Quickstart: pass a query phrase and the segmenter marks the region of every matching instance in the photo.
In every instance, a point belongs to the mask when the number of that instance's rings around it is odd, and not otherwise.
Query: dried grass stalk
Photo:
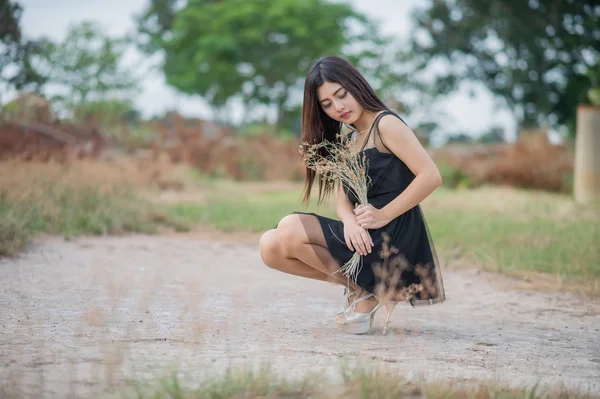
[[[373,269],[377,282],[374,292],[380,302],[385,303],[391,301],[409,301],[417,298],[419,295],[426,299],[432,298],[436,296],[437,288],[434,281],[431,277],[427,268],[421,265],[415,266],[415,272],[420,278],[420,284],[414,283],[408,286],[403,286],[402,276],[403,272],[409,269],[410,265],[404,256],[400,255],[398,249],[390,245],[390,237],[387,233],[382,233],[383,243],[379,254],[383,261],[374,264]]]
[[[368,204],[367,192],[371,182],[367,173],[368,161],[363,152],[357,153],[354,140],[343,134],[337,134],[337,142],[325,141],[314,144],[303,142],[299,148],[307,167],[313,170],[321,181],[325,181],[328,187],[336,184],[342,184],[346,191],[351,193],[359,201],[353,205],[356,207]],[[356,282],[356,278],[362,267],[362,256],[355,252],[351,259],[340,268],[341,272]]]

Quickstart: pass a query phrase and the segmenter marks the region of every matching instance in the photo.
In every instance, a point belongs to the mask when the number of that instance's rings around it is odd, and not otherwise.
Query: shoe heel
[[[389,302],[385,304],[385,306],[387,311],[387,315],[385,323],[383,329],[383,333],[384,335],[388,332],[387,331],[391,317],[393,311],[398,302]]]

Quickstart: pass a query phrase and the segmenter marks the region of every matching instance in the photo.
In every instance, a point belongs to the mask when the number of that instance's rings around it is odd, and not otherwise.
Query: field
[[[24,245],[32,235],[43,232],[73,236],[84,234],[154,233],[167,230],[185,231],[202,229],[229,232],[259,233],[273,227],[285,215],[295,210],[312,211],[335,217],[333,200],[317,206],[315,198],[307,207],[300,202],[302,183],[282,182],[243,182],[203,177],[188,169],[166,163],[151,164],[141,161],[124,160],[119,163],[80,161],[75,164],[36,164],[12,162],[3,163],[0,169],[0,233],[2,237],[0,254],[12,254]],[[560,285],[582,288],[592,294],[600,292],[600,215],[597,206],[576,206],[568,195],[510,188],[484,186],[476,189],[439,189],[422,204],[430,231],[447,267],[466,265],[542,283],[553,282]]]
[[[464,265],[477,266],[489,271],[499,272],[534,280],[538,277],[545,282],[553,280],[557,283],[584,283],[589,291],[598,293],[600,274],[600,217],[596,207],[576,207],[568,196],[507,188],[485,187],[471,190],[452,190],[441,188],[422,204],[431,233],[448,267]],[[260,232],[273,227],[282,216],[296,210],[319,212],[331,217],[336,217],[333,202],[317,207],[315,200],[307,207],[300,203],[301,185],[286,184],[284,189],[279,189],[277,184],[245,184],[226,182],[207,183],[207,194],[202,204],[188,203],[172,205],[171,215],[214,227],[224,231],[239,231]],[[545,275],[536,277],[537,272]]]
[[[600,394],[600,358],[596,338],[600,321],[599,283],[600,275],[600,214],[596,206],[575,207],[568,195],[485,185],[474,189],[439,189],[422,205],[442,262],[448,303],[428,309],[401,307],[395,312],[391,336],[381,336],[381,313],[374,333],[366,337],[340,336],[332,320],[342,303],[341,287],[295,278],[268,269],[261,263],[256,246],[261,232],[274,226],[285,213],[306,209],[300,202],[301,184],[292,182],[244,182],[213,178],[167,161],[126,158],[113,161],[75,161],[71,163],[25,163],[11,160],[0,164],[0,247],[2,251],[0,301],[7,304],[0,313],[0,355],[6,366],[0,375],[3,396],[83,396],[196,398],[281,397],[586,397]],[[307,209],[334,216],[332,202],[317,206],[314,201]],[[269,365],[262,373],[257,365]]]

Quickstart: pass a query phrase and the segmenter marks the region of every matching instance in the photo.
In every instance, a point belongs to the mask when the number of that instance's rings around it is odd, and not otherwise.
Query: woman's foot
[[[373,294],[367,293],[358,297],[353,304],[352,310],[345,315],[344,322],[341,327],[345,333],[354,334],[366,334],[370,331],[373,324],[374,315],[382,305]]]
[[[363,290],[362,294],[357,299],[365,298],[356,303],[354,311],[356,313],[367,313],[377,306],[378,302],[377,298],[373,295]]]
[[[359,291],[354,289],[350,287],[345,287],[344,290],[344,300],[345,298],[344,306],[344,310],[350,306],[354,299],[359,293]]]
[[[386,334],[389,326],[391,315],[395,307],[398,302],[386,300],[382,301],[373,295],[374,294],[365,294],[356,299],[350,311],[345,314],[344,322],[341,326],[344,332],[352,334],[365,334],[369,332],[373,324],[374,316],[378,309],[385,306],[387,312],[387,316],[383,330],[383,334]]]
[[[345,297],[344,307],[341,312],[336,315],[336,324],[343,324],[345,318],[348,313],[352,311],[352,305],[357,296],[359,296],[362,292],[362,290],[357,289],[350,287],[346,287],[344,290],[344,299]]]
[[[355,291],[353,299],[349,306],[342,312],[336,316],[336,323],[342,325],[346,324],[348,316],[353,315],[351,314],[367,313],[371,312],[379,303],[374,295],[369,293],[362,289],[359,291]]]

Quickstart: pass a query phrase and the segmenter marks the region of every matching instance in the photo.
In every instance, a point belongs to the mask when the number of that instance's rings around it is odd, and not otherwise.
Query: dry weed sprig
[[[427,297],[434,292],[435,286],[427,272],[427,269],[418,265],[415,268],[415,273],[422,279],[418,285],[414,283],[407,286],[403,286],[402,276],[403,272],[409,269],[410,265],[404,256],[400,255],[398,249],[390,245],[391,240],[388,234],[382,233],[383,241],[381,250],[379,254],[383,261],[373,265],[373,270],[378,282],[375,289],[375,294],[383,303],[391,301],[408,301],[418,298],[416,296]]]
[[[361,152],[357,153],[354,141],[346,135],[338,134],[335,142],[324,140],[318,143],[301,142],[300,152],[307,167],[313,170],[328,187],[337,183],[342,185],[347,193],[352,194],[358,202],[353,205],[356,207],[368,204],[367,192],[371,182],[367,172],[368,164],[365,154]],[[362,256],[356,251],[351,259],[340,268],[340,272],[355,281],[362,265]]]

